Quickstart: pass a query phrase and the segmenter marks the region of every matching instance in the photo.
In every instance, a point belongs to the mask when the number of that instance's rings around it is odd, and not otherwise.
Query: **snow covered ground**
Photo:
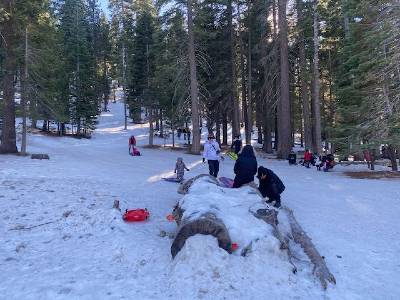
[[[160,179],[172,175],[176,158],[181,155],[191,171],[186,174],[186,178],[208,172],[200,157],[175,151],[141,148],[148,140],[146,125],[130,125],[128,131],[123,131],[122,104],[110,104],[110,112],[101,115],[98,128],[91,140],[30,135],[28,151],[32,153],[49,153],[50,161],[11,156],[0,156],[0,299],[274,299],[400,299],[400,259],[400,222],[400,192],[397,180],[362,180],[345,177],[343,171],[353,167],[336,167],[332,173],[323,173],[297,166],[289,166],[283,161],[259,159],[259,164],[272,168],[283,180],[286,186],[282,202],[293,209],[299,222],[311,237],[338,282],[324,291],[307,268],[295,275],[288,271],[289,266],[282,261],[280,251],[266,251],[274,248],[274,241],[266,239],[258,243],[253,253],[246,258],[236,254],[230,255],[218,247],[215,238],[198,236],[189,239],[175,260],[171,260],[170,249],[172,239],[159,236],[161,230],[174,234],[176,226],[165,219],[181,196],[176,193],[177,185]],[[120,200],[122,209],[147,208],[151,214],[150,220],[143,223],[124,223],[119,212],[111,208],[115,199]],[[143,157],[128,156],[128,137],[132,134],[136,135]],[[225,160],[221,166],[221,176],[233,177],[233,161]],[[160,145],[163,139],[155,139]]]

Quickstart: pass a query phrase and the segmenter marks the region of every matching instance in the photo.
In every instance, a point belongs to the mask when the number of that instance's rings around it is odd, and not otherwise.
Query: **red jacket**
[[[311,161],[312,160],[312,156],[311,152],[305,152],[304,155],[304,161]]]

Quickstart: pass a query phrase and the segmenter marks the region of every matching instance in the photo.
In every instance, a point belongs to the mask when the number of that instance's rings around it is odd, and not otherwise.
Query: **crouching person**
[[[285,190],[285,186],[278,176],[271,170],[261,166],[258,169],[257,177],[259,180],[259,190],[263,197],[268,197],[267,203],[275,202],[274,206],[278,208],[281,206],[281,199],[280,194]]]

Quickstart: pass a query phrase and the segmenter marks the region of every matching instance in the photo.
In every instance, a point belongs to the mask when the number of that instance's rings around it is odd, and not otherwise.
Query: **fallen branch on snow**
[[[319,280],[323,288],[327,289],[328,282],[336,285],[336,280],[329,270],[324,260],[315,247],[311,240],[306,233],[301,227],[297,221],[294,216],[293,211],[285,206],[283,209],[286,213],[288,217],[292,233],[293,238],[296,243],[300,244],[306,254],[314,265],[313,273]]]

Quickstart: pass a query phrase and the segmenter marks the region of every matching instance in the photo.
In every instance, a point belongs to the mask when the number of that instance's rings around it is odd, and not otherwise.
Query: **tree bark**
[[[26,155],[27,143],[27,108],[28,86],[28,27],[26,27],[25,30],[25,53],[24,66],[23,75],[21,72],[21,86],[22,90],[21,97],[22,122],[22,132],[21,149],[21,153],[22,155]]]
[[[282,159],[286,159],[292,147],[291,140],[291,115],[290,110],[289,87],[289,72],[288,49],[287,23],[286,16],[286,12],[287,0],[278,0],[279,11],[280,44],[280,72],[281,70],[280,79],[280,99],[278,108],[278,133],[279,137],[278,144],[278,151],[277,156]]]
[[[195,51],[194,38],[193,24],[192,13],[193,15],[192,6],[192,0],[188,0],[187,3],[188,30],[188,37],[189,35],[188,44],[188,50],[190,70],[190,79],[191,101],[191,109],[193,132],[193,140],[191,148],[191,153],[196,154],[200,154],[200,144],[199,121],[198,87],[196,67]]]
[[[242,30],[240,27],[239,32],[239,38],[240,56],[241,78],[242,106],[242,113],[244,121],[245,129],[245,140],[246,144],[250,144],[251,142],[251,131],[249,123],[248,114],[247,96],[246,91],[247,91],[246,84],[245,58],[245,51],[243,45],[243,37]],[[238,10],[240,13],[240,6],[238,1]],[[240,26],[240,21],[239,23],[239,28]]]
[[[309,105],[309,97],[307,83],[307,78],[306,55],[305,48],[304,27],[303,5],[302,0],[297,0],[297,13],[298,17],[299,37],[299,59],[300,71],[301,91],[302,105],[302,109],[304,124],[304,141],[306,149],[311,149],[312,145],[312,129],[310,112]]]
[[[231,99],[233,111],[232,116],[232,138],[240,134],[240,122],[239,103],[237,97],[236,81],[235,46],[235,32],[234,27],[232,23],[233,16],[232,15],[232,0],[229,0],[227,4],[228,20],[228,25],[230,32],[230,54],[231,58],[230,62],[231,80]]]
[[[392,171],[398,171],[398,167],[396,155],[396,149],[393,145],[389,144],[387,150],[388,150],[388,154],[391,162]]]
[[[314,115],[313,119],[314,123],[314,135],[313,152],[319,153],[322,151],[321,146],[322,146],[321,135],[321,121],[320,104],[319,97],[320,89],[319,76],[320,78],[319,71],[319,46],[318,25],[318,21],[317,8],[318,0],[314,0],[313,7],[313,30],[314,34],[313,38],[314,46],[313,69],[313,113]]]
[[[253,109],[252,88],[252,51],[251,32],[252,28],[251,27],[250,13],[251,7],[251,1],[248,1],[248,17],[249,21],[248,28],[249,33],[248,34],[248,95],[247,114],[248,124],[247,133],[246,144],[252,145],[251,144],[251,138],[253,126]]]
[[[2,22],[2,35],[4,51],[4,73],[2,82],[3,98],[3,125],[1,141],[0,153],[17,153],[15,122],[15,102],[14,95],[15,97],[14,77],[16,70],[16,59],[15,46],[16,48],[13,5],[13,0],[3,0],[3,7],[8,14],[8,18]]]

